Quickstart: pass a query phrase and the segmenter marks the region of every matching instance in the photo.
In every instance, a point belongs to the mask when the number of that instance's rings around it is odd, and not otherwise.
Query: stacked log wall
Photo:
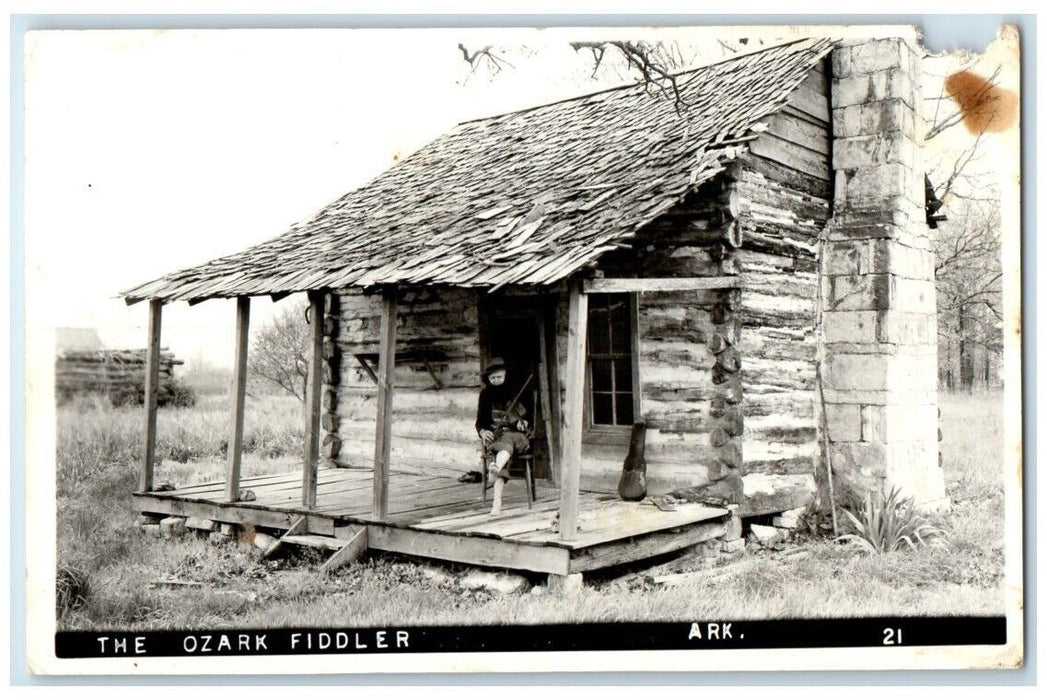
[[[341,352],[337,344],[339,321],[339,295],[329,293],[324,296],[323,339],[323,359],[321,433],[321,452],[325,467],[338,467],[336,459],[341,449],[341,437],[338,432],[339,417],[335,409],[337,402],[337,390],[340,378],[341,360]]]
[[[720,298],[712,310],[711,319],[716,325],[715,332],[709,337],[708,348],[715,357],[712,380],[716,393],[712,400],[710,410],[710,443],[717,452],[709,475],[710,481],[717,481],[732,476],[740,477],[743,464],[743,450],[742,437],[745,424],[745,417],[742,406],[743,386],[741,370],[742,360],[739,348],[742,323],[741,308],[741,291],[737,289],[719,291]]]
[[[139,391],[144,387],[147,352],[144,348],[125,350],[63,350],[56,357],[55,375],[56,393],[61,400],[82,393],[110,394]],[[185,364],[174,357],[173,353],[165,350],[160,353],[158,370],[159,386],[170,384],[174,379],[174,366]]]
[[[741,159],[736,183],[742,208],[739,218],[742,244],[736,256],[745,285],[741,298],[739,351],[743,359],[742,386],[745,421],[743,440],[745,482],[764,480],[800,500],[812,494],[819,457],[816,368],[818,359],[818,240],[831,213],[829,104],[824,67],[817,68],[794,95],[788,107],[770,120],[767,132],[751,144],[749,153]]]
[[[478,339],[476,293],[468,290],[424,289],[402,291],[399,300],[396,345],[398,353],[418,353],[425,350],[438,360],[397,360],[394,379],[392,457],[394,468],[398,463],[464,471],[477,468],[478,441],[474,427],[478,392],[480,388],[480,351]],[[335,344],[341,362],[336,391],[325,395],[325,413],[336,420],[340,450],[330,458],[338,467],[369,466],[373,463],[377,393],[377,386],[358,356],[377,353],[381,308],[381,295],[365,295],[354,290],[337,293],[338,321]]]
[[[737,303],[737,296],[726,290],[649,291],[637,295],[640,413],[647,425],[648,492],[657,493],[704,484],[718,478],[722,456],[737,466],[741,458],[738,442],[733,434],[721,440],[723,410],[717,418],[717,406],[729,395],[736,403],[740,396],[734,360],[726,360],[731,372],[725,372],[716,343],[736,334],[724,326],[723,309]],[[640,232],[631,250],[605,256],[598,269],[607,277],[687,278],[729,275],[738,272],[733,250],[738,241],[737,217],[738,203],[731,176],[722,177],[706,185]],[[583,442],[583,478],[588,486],[606,491],[615,487],[628,446]],[[566,320],[561,321],[561,338],[565,346]],[[739,418],[735,409],[728,420]],[[731,422],[732,432],[741,429]]]

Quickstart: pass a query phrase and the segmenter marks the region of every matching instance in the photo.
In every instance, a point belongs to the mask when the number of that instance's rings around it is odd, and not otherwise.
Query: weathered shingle
[[[790,94],[832,46],[828,40],[807,39],[780,45],[680,74],[677,79],[685,107],[678,112],[672,99],[649,95],[644,85],[627,86],[504,115],[462,123],[361,188],[348,193],[287,233],[238,253],[168,275],[123,293],[128,303],[150,298],[169,300],[287,293],[314,289],[401,283],[479,287],[555,283],[628,241],[638,229],[671,207],[693,188],[721,172],[746,141],[758,135],[760,124],[783,107]]]

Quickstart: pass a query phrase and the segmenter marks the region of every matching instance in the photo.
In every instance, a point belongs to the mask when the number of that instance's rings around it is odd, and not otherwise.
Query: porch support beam
[[[742,282],[739,276],[711,276],[709,277],[673,278],[603,278],[584,280],[582,290],[584,294],[595,293],[656,292],[701,290],[734,289],[742,287]]]
[[[550,476],[554,484],[559,482],[561,454],[557,448],[558,433],[553,427],[552,401],[550,397],[550,379],[547,346],[546,319],[544,314],[539,314],[537,321],[539,349],[538,387],[542,419],[546,427],[544,431],[546,439],[546,446],[550,463]]]
[[[311,339],[305,402],[305,447],[302,478],[302,505],[310,509],[316,507],[317,487],[317,475],[319,456],[319,443],[323,370],[324,310],[324,293],[311,290],[308,294],[310,309],[310,333]]]
[[[230,434],[228,447],[226,477],[226,501],[235,502],[239,500],[239,492],[243,438],[249,334],[250,297],[242,296],[237,298],[236,315],[236,326],[233,383],[231,395],[232,401],[230,421]]]
[[[397,297],[397,290],[395,286],[384,288],[383,293],[379,345],[378,387],[374,467],[373,504],[372,513],[375,518],[384,519],[388,514],[388,490],[390,466],[393,391],[396,347]]]
[[[585,348],[587,335],[587,320],[588,298],[582,291],[582,286],[577,280],[570,284],[569,300],[568,335],[566,366],[566,391],[562,441],[563,454],[561,461],[559,520],[560,537],[563,541],[576,538],[578,520],[584,393]]]
[[[149,318],[144,393],[145,419],[144,442],[139,478],[138,489],[141,492],[151,491],[153,487],[153,474],[156,442],[157,406],[161,333],[162,304],[160,300],[152,299],[149,303]]]

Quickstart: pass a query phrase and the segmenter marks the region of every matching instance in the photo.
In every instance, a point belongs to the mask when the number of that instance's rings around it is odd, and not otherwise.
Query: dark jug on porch
[[[618,486],[618,493],[623,500],[630,501],[640,501],[645,497],[647,488],[646,477],[645,445],[646,423],[641,421],[634,424],[632,430],[629,451],[623,465],[623,471]]]

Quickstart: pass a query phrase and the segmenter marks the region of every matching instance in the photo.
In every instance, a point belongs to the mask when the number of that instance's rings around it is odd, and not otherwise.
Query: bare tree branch
[[[940,97],[936,107],[934,119],[931,127],[925,135],[925,141],[929,141],[949,128],[962,122],[968,113],[979,113],[988,109],[991,115],[985,122],[987,126],[996,120],[998,116],[998,98],[995,91],[1001,68],[997,67],[989,79],[985,80],[974,94],[970,103],[962,106],[939,120],[939,109],[944,100]],[[943,94],[945,90],[945,83],[943,82]]]
[[[309,334],[302,306],[293,306],[284,310],[256,333],[252,341],[248,369],[253,376],[271,384],[293,395],[301,401],[305,401],[305,386],[308,375],[308,360]]]
[[[643,83],[662,92],[671,91],[677,113],[688,106],[680,91],[676,75],[671,71],[675,66],[669,64],[673,59],[672,53],[659,52],[658,47],[641,42],[612,41],[608,42],[571,42],[571,47],[576,51],[590,50],[594,59],[594,74],[603,60],[607,50],[612,49],[625,59],[628,66],[638,72]]]
[[[514,67],[504,56],[500,56],[496,53],[496,49],[491,45],[485,46],[471,53],[464,44],[459,43],[458,48],[462,54],[464,61],[470,65],[470,70],[464,81],[467,81],[477,70],[480,66],[485,66],[491,71],[491,75],[497,75],[506,66],[510,68]]]
[[[981,131],[977,136],[972,146],[968,149],[962,151],[953,164],[950,172],[943,184],[940,191],[937,195],[940,200],[945,201],[946,196],[953,193],[954,186],[957,180],[963,173],[977,153],[982,141],[985,132]]]
[[[610,56],[614,55],[624,60],[628,70],[638,76],[641,82],[659,94],[671,95],[677,112],[688,106],[680,91],[675,71],[686,65],[678,45],[674,42],[649,44],[645,42],[617,41],[599,42],[573,42],[569,45],[577,52],[589,52],[593,61],[593,77]],[[504,67],[514,67],[505,57],[505,52],[492,44],[472,51],[459,42],[458,47],[463,59],[471,67],[465,81],[482,67],[489,71],[492,76],[501,72]],[[725,49],[737,51],[725,45]]]

